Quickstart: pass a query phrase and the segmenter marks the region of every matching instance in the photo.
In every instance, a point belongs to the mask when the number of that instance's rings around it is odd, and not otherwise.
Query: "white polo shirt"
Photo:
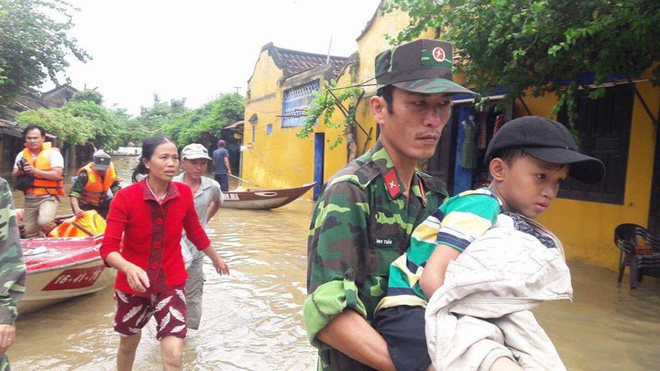
[[[222,194],[220,186],[218,182],[207,177],[202,176],[200,186],[194,196],[194,202],[199,221],[204,228],[206,226],[207,212],[209,207],[212,202],[216,202],[218,204],[222,204]],[[185,237],[182,237],[182,241],[189,249],[193,258],[196,259],[203,256],[203,252],[197,250],[195,246]],[[184,183],[184,177],[185,173],[181,173],[173,178],[173,181]]]

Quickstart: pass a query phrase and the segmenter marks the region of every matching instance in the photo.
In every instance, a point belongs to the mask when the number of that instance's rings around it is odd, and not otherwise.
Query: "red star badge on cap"
[[[445,54],[444,50],[440,47],[435,47],[432,52],[433,56],[433,57],[437,62],[441,62],[445,60]]]

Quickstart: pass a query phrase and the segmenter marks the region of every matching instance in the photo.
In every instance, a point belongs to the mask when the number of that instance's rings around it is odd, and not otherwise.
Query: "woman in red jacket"
[[[106,265],[116,268],[118,273],[115,285],[115,298],[117,310],[113,328],[121,335],[117,361],[118,370],[131,370],[143,328],[153,315],[157,322],[157,339],[161,341],[161,351],[163,366],[165,370],[182,370],[183,340],[186,334],[186,309],[184,288],[187,276],[179,244],[183,228],[191,242],[211,259],[218,274],[229,274],[229,268],[213,249],[197,217],[191,191],[187,185],[171,181],[178,169],[179,159],[176,146],[165,137],[157,136],[146,139],[143,144],[140,162],[133,175],[134,184],[119,191],[112,201],[107,219],[107,227],[100,251]],[[142,181],[136,181],[137,173],[148,175]]]

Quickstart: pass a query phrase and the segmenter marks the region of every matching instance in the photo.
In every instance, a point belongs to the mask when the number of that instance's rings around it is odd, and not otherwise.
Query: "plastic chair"
[[[652,234],[645,228],[635,224],[627,223],[615,227],[614,238],[615,245],[620,249],[618,284],[621,283],[626,266],[630,266],[630,284],[631,290],[636,288],[638,283],[641,283],[643,275],[656,276],[660,276],[660,239]]]

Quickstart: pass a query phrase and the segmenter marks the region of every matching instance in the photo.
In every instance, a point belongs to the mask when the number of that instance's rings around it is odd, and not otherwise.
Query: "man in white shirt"
[[[195,206],[200,222],[204,228],[207,222],[216,214],[222,202],[222,193],[218,182],[202,175],[206,173],[208,163],[211,159],[206,148],[200,144],[194,143],[184,147],[181,153],[181,162],[184,172],[173,178],[173,181],[179,182],[189,185],[193,194]],[[182,241],[182,254],[186,263],[188,278],[186,282],[187,322],[188,328],[197,330],[201,319],[202,307],[202,298],[204,281],[203,266],[204,254],[196,249],[194,245],[183,236]]]
[[[45,142],[46,131],[42,126],[30,125],[24,131],[25,149],[16,156],[12,173],[12,179],[16,188],[24,192],[25,198],[24,208],[25,214],[23,219],[25,230],[26,238],[35,237],[41,234],[45,235],[55,227],[54,221],[56,214],[57,206],[60,201],[59,197],[64,195],[63,181],[64,161],[59,149],[52,146],[51,142]]]

